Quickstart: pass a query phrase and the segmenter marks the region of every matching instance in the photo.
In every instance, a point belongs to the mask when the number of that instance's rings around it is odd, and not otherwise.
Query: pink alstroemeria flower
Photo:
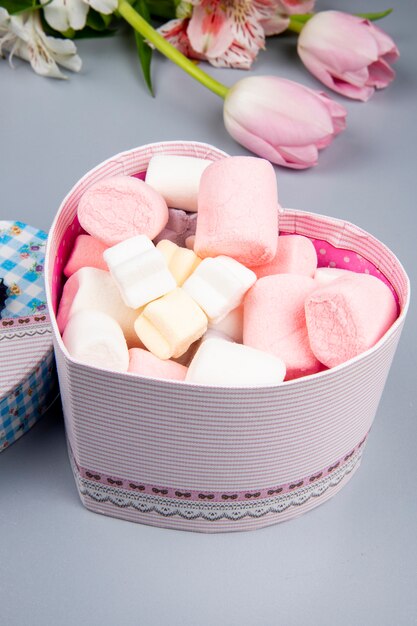
[[[238,81],[227,93],[224,105],[224,120],[226,128],[233,138],[252,152],[279,165],[295,169],[304,169],[317,164],[319,150],[329,145],[335,136],[345,128],[346,110],[323,93],[312,90],[292,81],[272,76],[253,76]]]
[[[270,36],[279,34],[283,32],[288,28],[290,21],[290,15],[310,13],[314,10],[315,0],[257,0],[256,4],[258,12],[261,14],[261,25],[264,30],[265,36]]]
[[[335,11],[319,12],[307,22],[300,33],[298,41],[298,53],[303,63],[311,73],[329,88],[350,98],[366,101],[372,96],[375,90],[386,87],[395,77],[395,73],[389,64],[399,58],[399,52],[393,40],[383,31],[368,20],[355,16]]]
[[[273,35],[284,31],[288,27],[290,14],[312,11],[314,0],[192,0],[189,4],[192,10],[185,18],[172,20],[161,27],[159,31],[167,40],[190,58],[203,59],[218,67],[232,67],[242,69],[249,69],[258,53],[265,45],[265,35]]]

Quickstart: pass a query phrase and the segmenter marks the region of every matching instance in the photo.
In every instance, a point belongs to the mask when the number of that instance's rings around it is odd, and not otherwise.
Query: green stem
[[[290,17],[289,23],[287,27],[287,30],[297,33],[301,32],[305,24],[306,23],[295,19],[292,17]],[[313,13],[311,16],[312,17]]]
[[[202,70],[174,47],[131,7],[127,0],[119,0],[118,9],[120,15],[138,32],[148,41],[152,43],[156,49],[190,75],[217,95],[224,99],[229,91],[229,88],[217,81]]]

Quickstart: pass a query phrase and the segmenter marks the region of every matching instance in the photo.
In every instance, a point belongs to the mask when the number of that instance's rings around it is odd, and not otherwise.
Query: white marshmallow
[[[246,292],[256,282],[256,274],[237,261],[227,256],[219,256],[214,258],[209,257],[204,259],[183,285],[183,289],[194,299],[205,312],[211,323],[216,323],[223,319],[226,315],[240,304]]]
[[[343,269],[339,268],[325,267],[320,267],[322,268],[317,268],[313,277],[317,285],[317,288],[327,285],[338,278],[351,274],[350,270]]]
[[[129,361],[129,351],[121,327],[113,318],[103,312],[90,310],[83,310],[72,315],[66,326],[62,339],[70,355],[75,359],[93,366],[124,372],[128,371]]]
[[[243,343],[243,305],[240,305],[228,313],[227,316],[220,321],[214,324],[209,324],[209,329],[223,334],[238,343]]]
[[[197,212],[198,207],[197,203],[199,186],[202,173],[211,163],[211,161],[193,157],[170,155],[163,154],[152,157],[149,163],[145,179],[146,183],[161,194],[169,207],[183,209],[189,211]]]
[[[212,328],[209,327],[205,333],[201,338],[199,341],[199,346],[203,342],[212,339],[220,339],[224,341],[232,342],[233,344],[233,339],[229,336],[223,332],[212,327]]]
[[[176,288],[176,281],[169,271],[164,257],[161,252],[157,250],[151,240],[146,235],[139,235],[123,241],[107,249],[103,255],[112,276],[126,305],[135,309],[144,305]]]
[[[134,324],[141,311],[140,309],[133,310],[123,302],[118,289],[109,272],[97,268],[83,267],[76,271],[65,283],[60,302],[57,318],[58,327],[62,335],[70,318],[76,313],[83,310],[94,310],[103,312],[114,318],[121,327],[129,347],[137,347],[142,345],[134,329]]]
[[[185,381],[199,384],[225,386],[242,386],[275,385],[281,383],[284,379],[286,371],[284,362],[276,356],[250,347],[216,338],[211,338],[202,342],[189,366]]]

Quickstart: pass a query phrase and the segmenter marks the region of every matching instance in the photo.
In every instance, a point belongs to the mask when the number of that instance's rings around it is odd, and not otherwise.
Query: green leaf
[[[152,96],[154,96],[150,68],[152,55],[153,51],[145,41],[142,35],[135,31],[134,34],[139,59],[141,66],[144,79]],[[132,6],[147,22],[150,22],[150,16],[147,4],[145,0],[136,0]]]
[[[359,17],[373,21],[375,21],[383,18],[387,16],[392,13],[393,9],[391,8],[381,12],[361,13],[355,14]]]
[[[0,0],[0,6],[6,9],[10,15],[16,15],[25,11],[34,11],[42,8],[51,2],[53,0],[49,0],[49,1],[43,5],[33,0]]]
[[[92,9],[90,9],[87,16],[86,22],[86,26],[91,29],[97,31],[102,31],[108,29],[108,28],[112,21],[112,15],[104,15]]]
[[[181,0],[144,0],[150,15],[158,17],[169,20],[176,18],[176,9]]]
[[[86,26],[85,28],[79,31],[75,31],[75,35],[71,38],[77,40],[77,39],[96,38],[102,38],[114,36],[118,29],[110,28],[112,29],[95,30]]]
[[[102,38],[112,36],[116,33],[116,29],[112,28],[110,29],[96,30],[90,27],[86,26],[81,30],[76,31],[72,29],[68,29],[68,30],[64,32],[60,32],[53,29],[50,26],[46,21],[43,15],[41,15],[42,26],[45,33],[50,36],[57,38],[73,39],[96,38]]]

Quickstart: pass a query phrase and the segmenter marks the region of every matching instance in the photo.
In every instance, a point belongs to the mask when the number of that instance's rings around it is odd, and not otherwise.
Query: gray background
[[[85,510],[79,501],[67,458],[61,410],[57,404],[28,435],[0,455],[0,624],[5,626],[192,625],[354,625],[405,626],[417,624],[416,386],[416,343],[415,309],[412,305],[359,472],[336,498],[296,520],[258,531],[219,535],[203,535],[148,527],[96,515]],[[157,98],[151,99],[142,82],[131,35],[98,41],[84,40],[77,45],[84,62],[83,71],[64,82],[44,79],[32,73],[28,65],[16,59],[14,72],[5,61],[0,62],[0,218],[18,219],[48,229],[62,198],[82,174],[112,154],[148,142],[173,139],[203,140],[233,154],[246,154],[223,130],[220,100],[162,58],[155,57],[152,68]],[[365,104],[333,96],[348,108],[348,128],[320,157],[318,167],[301,173],[276,168],[281,205],[347,218],[384,241],[403,262],[414,285],[416,276],[416,224],[415,191],[417,130],[415,111],[417,40],[415,34],[417,11],[414,0],[402,0],[381,26],[396,40],[401,52],[395,83]],[[315,88],[319,86],[297,59],[291,36],[268,40],[267,51],[259,55],[252,73],[279,74]],[[316,7],[363,11],[387,8],[381,0],[318,2]],[[208,68],[210,73],[229,86],[246,73]]]

